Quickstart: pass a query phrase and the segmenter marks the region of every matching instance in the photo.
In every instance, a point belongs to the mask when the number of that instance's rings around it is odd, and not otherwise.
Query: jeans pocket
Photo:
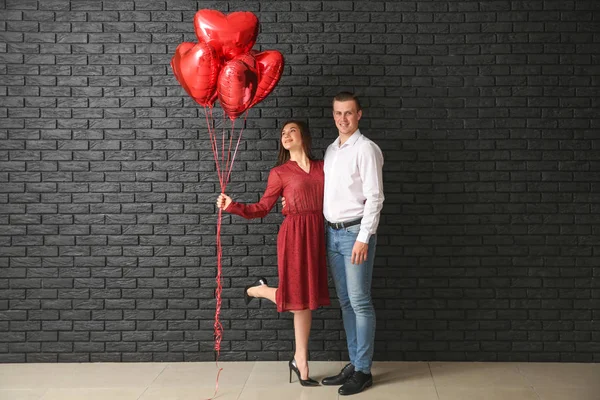
[[[345,230],[346,232],[351,233],[357,236],[360,231],[360,224],[358,224],[345,228]]]

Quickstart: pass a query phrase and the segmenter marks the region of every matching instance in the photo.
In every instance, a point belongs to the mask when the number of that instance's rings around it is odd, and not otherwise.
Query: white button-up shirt
[[[367,244],[371,235],[375,234],[379,223],[380,212],[384,201],[382,172],[383,158],[381,150],[374,142],[364,136],[357,130],[341,147],[339,137],[328,147],[325,154],[324,171],[325,176],[324,203],[323,213],[326,220],[334,223],[351,221],[361,219],[360,229],[357,240]]]

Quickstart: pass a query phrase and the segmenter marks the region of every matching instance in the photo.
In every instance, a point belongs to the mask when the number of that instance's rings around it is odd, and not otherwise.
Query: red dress
[[[285,218],[280,228],[277,241],[279,286],[276,295],[277,311],[281,311],[312,309],[330,304],[328,288],[326,264],[326,251],[323,210],[324,185],[323,160],[310,162],[310,170],[308,174],[294,161],[289,161],[271,170],[265,192],[258,203],[246,204],[232,202],[226,211],[248,219],[265,217],[276,203],[280,196],[285,196],[286,204],[282,212]]]

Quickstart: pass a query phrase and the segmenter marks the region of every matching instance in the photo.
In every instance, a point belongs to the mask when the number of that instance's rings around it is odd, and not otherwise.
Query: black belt
[[[356,225],[361,223],[362,219],[363,218],[352,221],[346,222],[333,223],[328,221],[326,221],[327,225],[331,227],[336,230],[338,230],[352,226]]]

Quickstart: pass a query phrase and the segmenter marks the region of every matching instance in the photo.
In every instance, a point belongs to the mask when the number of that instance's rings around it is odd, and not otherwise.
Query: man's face
[[[353,134],[358,128],[358,123],[362,115],[362,111],[358,111],[354,100],[350,100],[346,101],[334,101],[333,106],[333,114],[335,122],[340,134],[347,135]]]

